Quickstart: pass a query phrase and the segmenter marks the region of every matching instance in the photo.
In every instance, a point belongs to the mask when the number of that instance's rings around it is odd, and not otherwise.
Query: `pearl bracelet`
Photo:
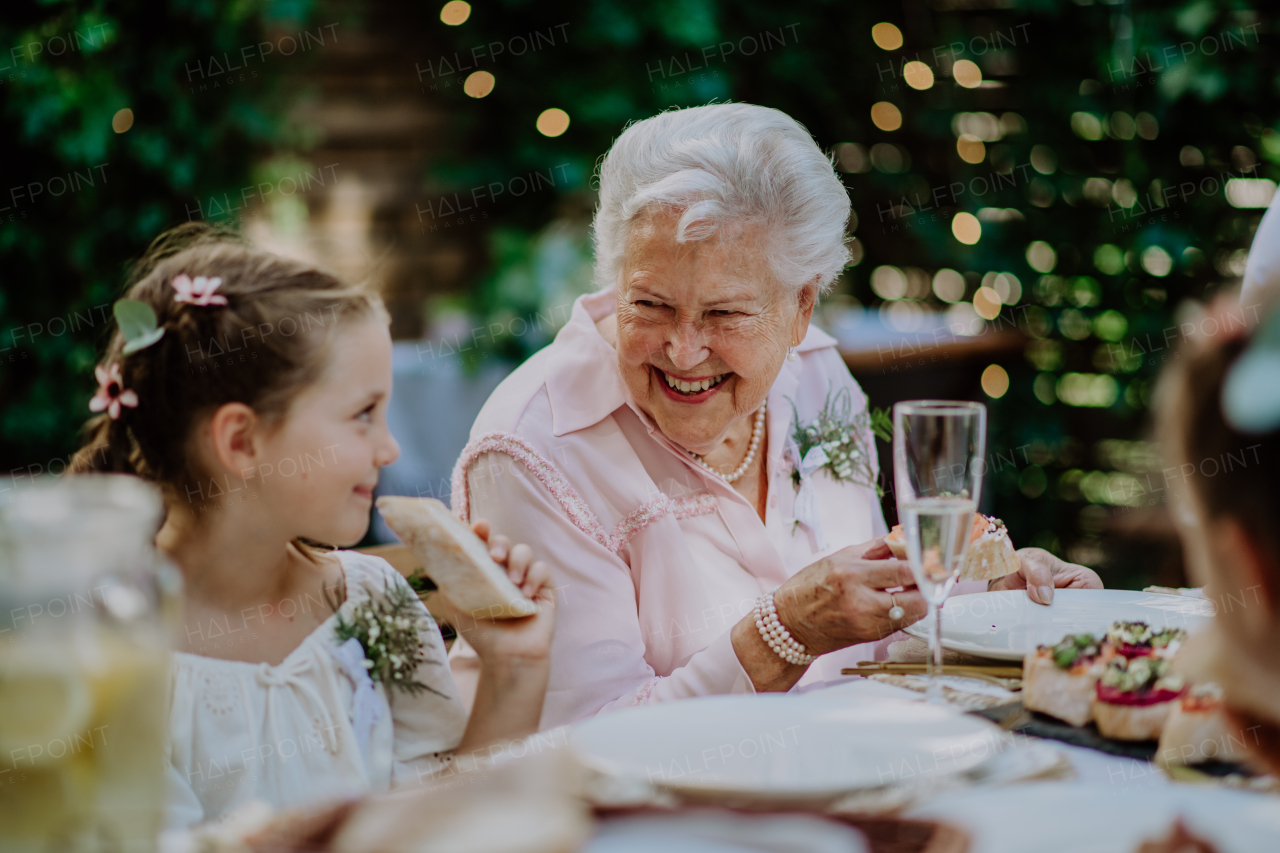
[[[817,656],[808,654],[805,646],[795,640],[778,618],[774,598],[774,591],[762,596],[757,600],[754,611],[756,625],[762,637],[774,652],[789,663],[797,665],[809,665]]]

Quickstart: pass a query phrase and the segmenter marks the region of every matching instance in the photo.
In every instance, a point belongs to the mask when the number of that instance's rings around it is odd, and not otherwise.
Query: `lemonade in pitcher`
[[[0,851],[153,852],[163,813],[168,652],[164,613],[177,593],[172,576],[164,570],[149,543],[159,521],[159,498],[142,482],[121,476],[77,477],[31,486],[0,508]]]

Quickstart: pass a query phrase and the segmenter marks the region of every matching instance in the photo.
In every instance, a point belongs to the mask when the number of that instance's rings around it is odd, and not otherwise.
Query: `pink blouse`
[[[730,628],[753,608],[756,599],[828,553],[885,534],[886,526],[874,490],[836,481],[823,469],[813,475],[822,534],[795,520],[793,402],[802,424],[814,419],[829,395],[848,388],[855,413],[865,407],[865,398],[837,352],[834,339],[812,326],[796,352],[799,360],[785,362],[769,394],[767,413],[768,508],[763,523],[753,505],[721,478],[702,469],[689,454],[666,438],[627,394],[613,349],[594,324],[616,310],[613,290],[579,297],[569,321],[550,346],[531,357],[496,389],[477,418],[453,476],[453,508],[462,519],[485,518],[514,542],[526,542],[554,568],[558,609],[550,682],[540,722],[546,729],[617,707],[705,695],[753,692],[753,688],[731,645]],[[852,647],[818,658],[797,686],[838,678],[840,667],[873,658],[880,643]],[[465,670],[469,649],[458,644],[455,665]]]

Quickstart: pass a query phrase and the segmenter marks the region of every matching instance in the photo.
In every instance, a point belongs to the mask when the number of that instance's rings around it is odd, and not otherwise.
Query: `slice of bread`
[[[1019,571],[1020,563],[1003,521],[975,512],[970,539],[961,571],[958,577],[958,581],[990,580]],[[908,559],[904,531],[900,523],[893,528],[884,540],[897,559]]]
[[[1077,666],[1062,670],[1055,663],[1048,650],[1027,655],[1024,659],[1021,699],[1025,709],[1047,714],[1075,726],[1084,726],[1090,721],[1099,673],[1097,666]]]
[[[520,618],[537,612],[537,604],[524,596],[490,556],[488,546],[468,527],[454,516],[443,503],[435,499],[394,496],[383,496],[378,499],[377,506],[387,524],[403,541],[421,562],[425,572],[455,607],[478,619]]]
[[[1103,736],[1123,740],[1138,741],[1159,739],[1166,721],[1178,700],[1174,700],[1145,705],[1123,705],[1100,701],[1095,699],[1092,704],[1092,714],[1099,731]]]
[[[976,522],[973,531],[978,534],[973,536],[966,551],[964,565],[958,579],[962,581],[996,579],[1020,570],[1020,563],[1006,528],[1002,522],[991,517],[975,514],[975,521],[981,518],[985,523],[980,534]]]

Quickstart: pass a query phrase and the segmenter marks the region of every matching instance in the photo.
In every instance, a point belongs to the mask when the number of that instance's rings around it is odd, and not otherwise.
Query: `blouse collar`
[[[553,433],[557,437],[595,425],[630,401],[619,369],[616,350],[599,333],[595,323],[616,311],[616,298],[614,288],[581,296],[576,300],[570,317],[549,348],[545,381],[552,413]],[[836,340],[810,323],[806,337],[795,350],[799,353],[835,346]],[[782,374],[798,373],[800,364],[784,361]],[[789,383],[794,387],[795,377],[788,375]]]

